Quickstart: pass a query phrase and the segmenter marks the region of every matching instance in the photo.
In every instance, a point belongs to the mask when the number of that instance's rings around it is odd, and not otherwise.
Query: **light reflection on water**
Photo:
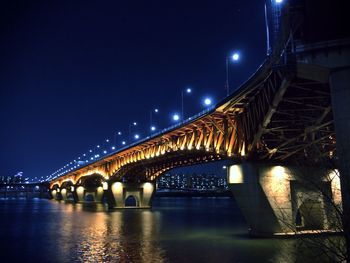
[[[13,259],[5,262],[16,262],[22,260],[29,262],[302,262],[309,262],[314,261],[314,252],[302,253],[298,242],[293,239],[252,239],[247,236],[246,225],[243,218],[233,200],[225,198],[164,198],[155,200],[153,210],[130,209],[107,212],[105,206],[101,204],[68,204],[45,200],[14,200],[0,201],[0,253]],[[326,258],[318,258],[318,262],[327,262]]]

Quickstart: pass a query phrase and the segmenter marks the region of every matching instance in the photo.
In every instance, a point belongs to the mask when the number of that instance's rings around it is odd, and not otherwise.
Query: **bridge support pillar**
[[[94,187],[86,187],[79,185],[81,186],[77,186],[75,190],[75,200],[80,203],[87,202],[102,202],[102,200],[104,193],[102,186]]]
[[[77,186],[75,192],[76,190],[77,202],[81,203],[85,201],[84,200],[85,190],[83,186]]]
[[[290,167],[277,165],[268,165],[256,163],[244,163],[242,164],[230,166],[228,173],[228,182],[231,190],[248,223],[250,234],[254,236],[268,236],[301,233],[305,233],[329,231],[340,231],[339,226],[338,217],[333,205],[340,208],[341,204],[340,184],[339,177],[334,172],[326,169],[306,167]],[[328,202],[329,198],[333,202]]]
[[[74,186],[70,186],[69,188],[63,188],[60,190],[62,198],[63,201],[68,202],[77,202],[78,200],[77,194],[75,190]]]
[[[132,183],[112,182],[111,185],[111,190],[114,200],[114,208],[150,208],[153,195],[155,191],[155,184],[150,182],[138,183]]]
[[[54,200],[62,200],[62,195],[59,188],[56,189],[52,190],[51,191],[51,195]]]
[[[111,187],[113,183],[112,184],[109,182],[104,182],[103,185],[104,194],[105,200],[107,204],[109,209],[114,209],[112,208],[116,207],[116,204],[113,192],[112,191]]]
[[[63,201],[67,201],[67,193],[68,195],[67,189],[64,188],[60,189],[60,190],[62,198]]]
[[[348,254],[350,250],[350,142],[349,138],[350,130],[350,109],[349,105],[350,91],[350,70],[349,65],[341,70],[336,70],[331,73],[331,93],[336,135],[336,144],[337,154],[339,161],[340,174],[343,202],[343,219],[344,231],[347,242]],[[347,58],[347,63],[349,63],[350,55]]]

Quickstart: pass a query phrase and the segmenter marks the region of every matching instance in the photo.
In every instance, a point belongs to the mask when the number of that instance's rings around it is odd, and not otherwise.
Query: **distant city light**
[[[154,108],[154,112],[157,113],[159,113],[157,112],[159,111],[157,107],[155,110]]]
[[[122,145],[125,145],[127,143],[124,141],[122,141]]]
[[[89,152],[91,153],[92,151],[90,148]]]
[[[100,145],[97,145],[97,148],[100,148]]]
[[[279,4],[283,2],[283,0],[275,0],[275,3]]]
[[[192,92],[191,88],[187,88],[186,91],[187,93],[191,93]]]
[[[133,122],[133,125],[136,126],[137,124],[137,122]]]
[[[212,104],[212,100],[209,98],[205,98],[204,100],[204,104],[208,106]]]
[[[156,127],[155,126],[151,126],[151,131],[155,131],[156,129]]]
[[[102,152],[105,154],[108,152],[105,150]]]
[[[122,135],[122,131],[121,133],[120,131],[116,134],[121,135]]]
[[[113,150],[115,150],[115,147],[113,146],[110,148]]]
[[[135,134],[134,137],[135,139],[139,139],[141,137],[137,134]]]
[[[109,142],[109,139],[106,139],[106,142]]]
[[[173,116],[173,120],[176,121],[177,121],[181,118],[180,117],[178,114],[174,114]]]

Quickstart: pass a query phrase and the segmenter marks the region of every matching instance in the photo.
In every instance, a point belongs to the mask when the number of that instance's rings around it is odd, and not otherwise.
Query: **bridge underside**
[[[165,172],[171,169],[178,167],[187,166],[216,161],[225,159],[228,157],[223,154],[218,154],[214,152],[204,151],[195,151],[181,150],[183,151],[169,153],[164,157],[155,158],[141,161],[136,163],[131,164],[118,171],[116,174],[111,176],[111,180],[118,181],[125,181],[129,182],[142,181],[152,181],[163,174]]]
[[[260,81],[251,84],[253,90],[244,94],[239,98],[228,103],[222,107],[222,111],[235,113],[246,142],[249,159],[259,160],[290,161],[290,159],[302,161],[307,160],[319,161],[325,158],[332,159],[335,154],[335,135],[331,103],[329,79],[329,71],[321,67],[299,63],[291,66],[276,67],[268,74],[262,76]],[[242,113],[237,110],[242,107]]]
[[[291,157],[300,161],[310,160],[317,161],[322,161],[326,159],[332,159],[336,152],[335,142],[335,134],[331,104],[330,87],[328,80],[328,71],[324,69],[315,67],[308,65],[298,64],[296,70],[296,75],[290,79],[284,93],[276,96],[255,136],[253,143],[256,143],[256,151],[254,154],[260,159],[273,159],[277,161],[284,161]],[[273,103],[279,101],[278,106],[274,107]]]

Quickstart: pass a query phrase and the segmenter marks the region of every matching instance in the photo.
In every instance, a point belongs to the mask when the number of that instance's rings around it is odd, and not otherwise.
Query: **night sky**
[[[149,111],[156,107],[160,112],[152,118],[159,129],[175,124],[171,119],[172,112],[181,112],[181,90],[191,86],[193,93],[185,98],[185,118],[195,114],[204,109],[203,98],[209,95],[216,103],[225,96],[225,56],[236,49],[242,53],[239,64],[231,64],[229,72],[231,90],[235,89],[251,75],[263,61],[266,55],[266,42],[264,14],[264,0],[247,1],[241,0],[202,1],[187,0],[165,1],[73,1],[69,0],[51,1],[18,1],[10,0],[0,2],[0,115],[1,119],[0,140],[0,176],[12,175],[21,170],[25,177],[46,176],[99,144],[103,146],[104,139],[117,140],[117,146],[121,146],[120,142],[128,139],[129,124],[135,120],[139,125],[132,130],[144,137],[149,134]],[[122,131],[124,136],[115,136],[117,131]]]

